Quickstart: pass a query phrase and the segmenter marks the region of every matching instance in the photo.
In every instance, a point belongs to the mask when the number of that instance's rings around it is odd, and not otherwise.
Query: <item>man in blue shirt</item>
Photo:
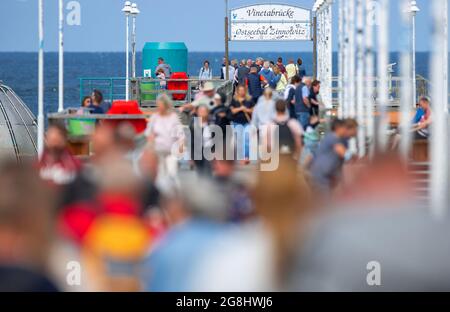
[[[297,115],[298,120],[305,130],[309,123],[311,114],[310,112],[311,106],[309,100],[310,95],[311,79],[306,77],[304,80],[304,84],[299,86],[295,92],[295,107]]]

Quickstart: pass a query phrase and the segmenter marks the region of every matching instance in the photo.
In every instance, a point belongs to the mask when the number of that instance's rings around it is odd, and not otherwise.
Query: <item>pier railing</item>
[[[199,80],[198,78],[180,79],[168,79],[164,80],[142,77],[130,79],[130,99],[137,100],[142,107],[150,107],[155,106],[156,99],[162,92],[174,97],[174,105],[177,106],[192,102],[196,94],[200,92],[202,83],[209,82],[213,84],[217,91],[228,95],[232,93],[233,87],[232,81],[222,80],[223,79]],[[125,99],[125,86],[126,78],[118,77],[86,77],[80,79],[80,104],[83,97],[90,95],[95,90],[101,91],[104,97],[104,101],[110,103],[116,100]],[[170,83],[179,83],[187,86],[186,90],[168,90],[162,86],[161,82],[165,82],[166,86]]]
[[[399,107],[400,103],[402,84],[402,77],[391,77],[389,80],[389,107],[394,109]],[[418,75],[416,79],[416,83],[417,97],[425,96],[429,96],[430,88],[430,82],[422,76]],[[339,105],[339,77],[332,77],[332,102],[333,108],[337,108]],[[364,82],[371,84],[373,86],[372,97],[376,103],[377,96],[378,78],[368,79]]]

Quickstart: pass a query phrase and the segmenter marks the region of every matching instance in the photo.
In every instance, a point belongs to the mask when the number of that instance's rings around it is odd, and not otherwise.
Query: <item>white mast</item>
[[[343,59],[343,94],[344,98],[343,107],[343,117],[345,118],[349,117],[350,104],[349,87],[349,70],[350,64],[349,66],[350,61],[349,52],[349,29],[348,12],[349,0],[343,0],[344,26],[344,30],[345,36],[344,36]]]
[[[412,107],[415,103],[415,94],[413,97],[413,80],[411,64],[411,50],[410,46],[411,38],[411,15],[409,11],[409,0],[401,0],[399,6],[403,24],[402,35],[401,76],[401,104],[400,102],[401,110],[401,122],[400,127],[402,135],[401,134],[400,151],[405,161],[409,161],[409,156],[411,144],[411,135],[410,131],[411,125],[411,115]]]
[[[431,144],[430,148],[431,180],[430,190],[431,200],[431,208],[433,216],[441,221],[447,214],[448,196],[448,117],[448,75],[447,71],[448,58],[448,54],[444,55],[448,50],[448,10],[448,0],[432,0],[433,34],[432,45],[433,49],[431,65],[432,103],[433,121],[431,125]]]
[[[413,105],[415,106],[417,98],[417,94],[416,87],[417,89],[416,76],[416,16],[417,14],[420,10],[417,5],[417,1],[413,0],[411,0],[409,10],[411,14],[411,18],[412,34],[411,38],[412,40],[411,44],[412,46],[412,77],[413,81],[412,83]]]
[[[136,79],[136,18],[137,16],[140,12],[138,8],[136,3],[133,3],[132,6],[131,13],[133,22],[132,27],[132,77]]]
[[[365,44],[365,75],[366,77],[365,92],[364,96],[366,105],[366,111],[367,137],[370,143],[369,148],[369,154],[372,154],[373,150],[375,126],[374,119],[374,103],[373,99],[374,89],[374,75],[375,77],[374,68],[375,64],[374,49],[373,30],[375,22],[374,18],[375,16],[375,8],[373,5],[374,3],[370,0],[365,0],[366,4],[366,11]]]
[[[389,54],[388,31],[389,27],[388,22],[389,17],[388,6],[388,0],[379,0],[380,6],[378,12],[378,63],[377,67],[379,83],[378,84],[378,103],[379,117],[377,127],[378,150],[385,151],[387,144],[387,136],[386,132],[387,126],[387,110],[389,98],[388,97],[389,90],[388,83],[388,76],[387,69],[388,71]]]
[[[126,72],[125,91],[126,99],[128,102],[129,98],[129,18],[131,11],[131,3],[130,1],[126,1],[123,10],[122,8],[122,12],[124,12],[126,16]]]
[[[63,39],[64,17],[64,0],[59,0],[59,71],[58,104],[58,110],[59,112],[63,111],[64,107],[64,43]]]
[[[358,146],[359,156],[362,157],[366,155],[366,144],[365,121],[365,116],[366,112],[364,102],[364,9],[363,0],[357,0],[356,5],[357,3],[357,35],[356,39],[357,45],[357,101],[357,119],[359,124],[358,133]]]
[[[344,86],[343,81],[343,77],[344,69],[343,71],[344,61],[343,56],[344,56],[343,52],[344,44],[344,37],[343,33],[344,29],[344,9],[343,0],[339,0],[339,6],[338,29],[338,87],[339,93],[338,97],[339,101],[338,110],[338,118],[343,118],[343,112],[344,92],[343,88]]]
[[[356,49],[355,40],[355,0],[348,0],[348,24],[349,40],[348,44],[349,48],[348,62],[349,70],[349,101],[350,99],[349,116],[351,118],[356,118],[356,94],[355,73],[356,75],[355,66]]]
[[[45,128],[44,119],[44,50],[43,52],[44,44],[44,17],[43,8],[44,0],[39,0],[38,5],[38,23],[39,41],[38,64],[38,137],[37,135],[38,143],[38,152],[39,156],[42,155],[44,148],[44,126]]]

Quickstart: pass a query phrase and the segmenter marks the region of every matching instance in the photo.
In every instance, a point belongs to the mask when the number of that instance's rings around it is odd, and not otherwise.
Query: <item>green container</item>
[[[186,46],[183,42],[147,42],[143,49],[142,57],[143,75],[146,76],[146,73],[149,69],[151,72],[151,77],[155,79],[155,70],[158,65],[158,58],[162,57],[164,59],[165,63],[170,65],[173,72],[188,72],[188,50]]]
[[[144,92],[148,92],[152,91],[157,90],[157,83],[155,82],[148,82],[142,81],[140,85],[141,91],[141,101],[151,101],[156,100],[157,94],[158,93],[154,93],[144,94]]]
[[[94,132],[96,123],[96,119],[69,119],[68,122],[67,126],[68,132],[70,136],[83,136],[90,135]]]

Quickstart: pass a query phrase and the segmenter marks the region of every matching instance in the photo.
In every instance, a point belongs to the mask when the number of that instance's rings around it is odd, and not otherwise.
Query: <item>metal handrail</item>
[[[191,77],[187,79],[158,79],[147,77],[140,77],[136,78],[130,78],[130,91],[131,99],[137,100],[141,106],[153,106],[157,95],[164,93],[171,95],[187,95],[180,101],[174,101],[176,106],[191,102],[196,92],[199,92],[201,83],[210,82],[214,84],[218,90],[227,94],[231,94],[233,85],[231,81],[215,78],[206,80],[195,77]],[[105,102],[111,102],[125,97],[125,82],[126,78],[120,77],[84,77],[80,79],[80,103],[83,97],[91,93],[94,89],[98,89],[103,92]],[[173,82],[187,82],[187,90],[168,90],[160,87],[160,82],[166,82],[166,84]],[[147,90],[142,86],[147,84],[154,85]]]
[[[401,85],[403,81],[402,77],[393,76],[389,80],[389,97],[390,107],[397,107],[400,105],[400,101],[401,95],[400,96]],[[431,85],[430,81],[419,75],[418,74],[416,78],[417,88],[416,88],[418,96],[429,96],[430,85]],[[332,77],[332,102],[333,108],[337,108],[339,105],[339,81],[340,77]],[[372,82],[373,88],[372,96],[376,101],[377,95],[377,86],[378,80],[377,76],[372,78],[365,78],[365,82]]]

